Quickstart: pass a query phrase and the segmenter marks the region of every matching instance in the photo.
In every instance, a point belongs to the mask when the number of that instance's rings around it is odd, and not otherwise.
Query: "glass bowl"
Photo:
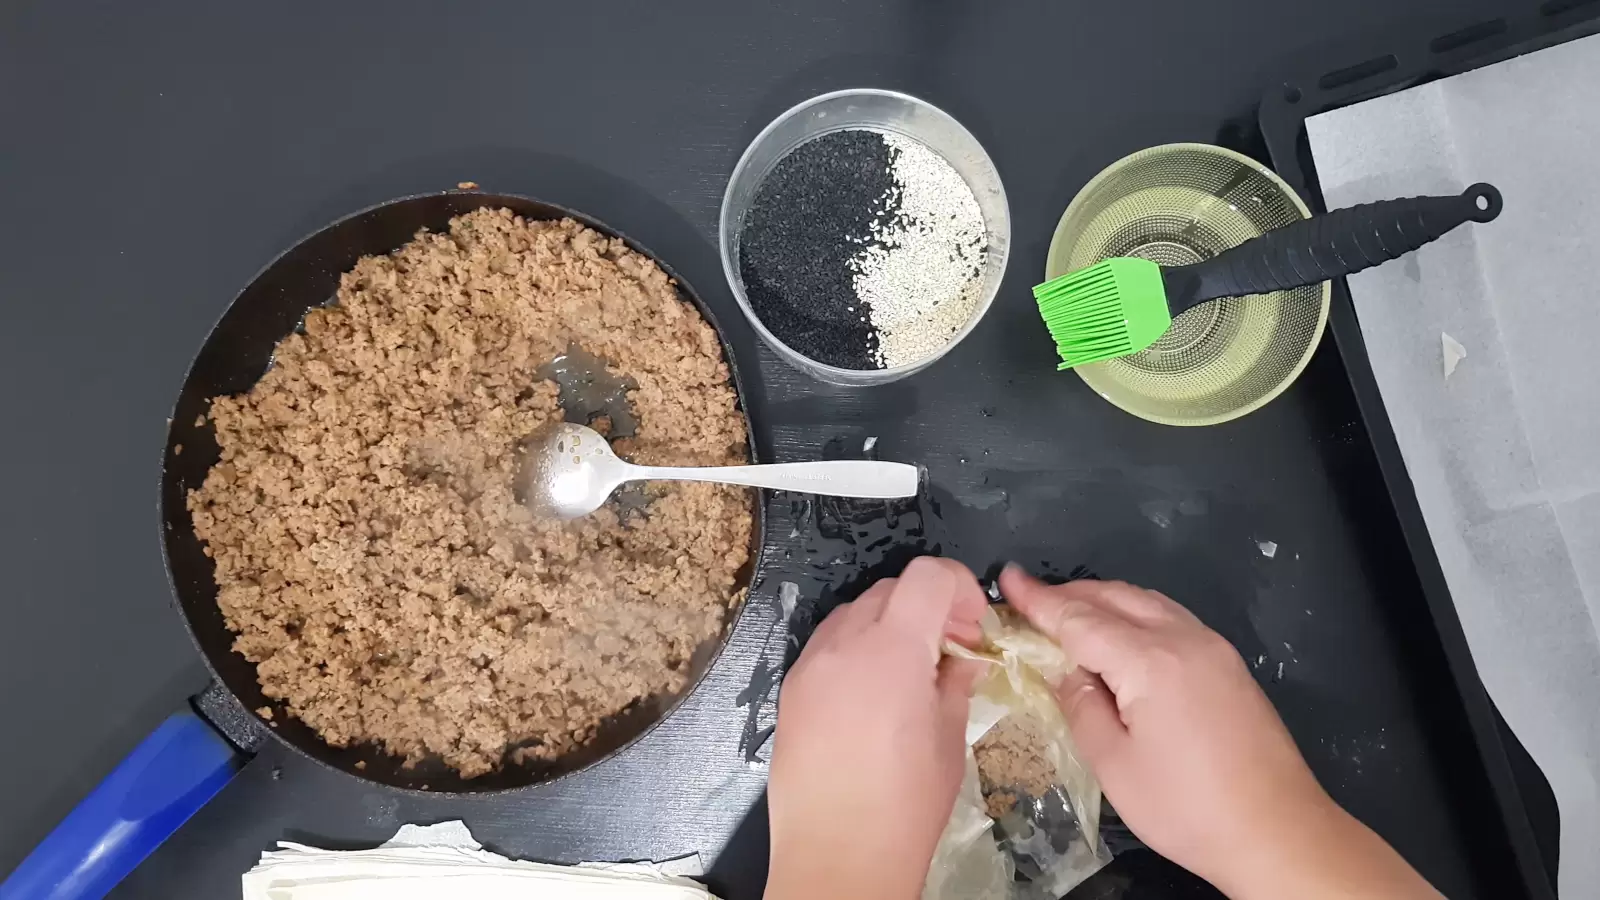
[[[851,89],[820,95],[790,108],[762,130],[747,148],[732,172],[720,209],[719,246],[723,270],[739,306],[756,332],[788,363],[828,383],[863,386],[895,381],[929,366],[952,349],[971,332],[990,307],[1000,287],[1008,256],[1010,229],[1009,211],[1003,186],[994,165],[977,140],[956,119],[927,102],[899,92],[874,89]],[[739,265],[739,239],[744,220],[761,182],[784,156],[802,144],[823,134],[855,127],[895,133],[918,141],[946,159],[970,187],[984,218],[988,245],[978,304],[968,322],[937,351],[914,362],[885,369],[847,369],[819,362],[786,345],[766,328],[749,303]]]
[[[1195,263],[1274,229],[1311,216],[1308,208],[1285,182],[1265,166],[1234,151],[1203,144],[1171,144],[1140,151],[1109,166],[1080,191],[1061,218],[1047,254],[1046,281],[1111,257],[1140,257],[1168,267]],[[1271,401],[1291,384],[1308,363],[1324,331],[1331,293],[1329,282],[1295,289],[1208,302],[1182,313],[1153,345],[1132,355],[1076,367],[1075,371],[1096,393],[1127,412],[1153,422],[1182,426],[1214,425],[1244,416]]]

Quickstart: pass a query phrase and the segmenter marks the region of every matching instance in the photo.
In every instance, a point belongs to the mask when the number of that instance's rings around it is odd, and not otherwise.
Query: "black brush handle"
[[[1195,305],[1214,299],[1292,289],[1346,276],[1399,257],[1433,241],[1467,221],[1488,222],[1497,217],[1503,207],[1501,193],[1494,186],[1480,182],[1457,196],[1417,197],[1361,204],[1307,219],[1270,231],[1197,264],[1162,269],[1169,309],[1173,317]]]

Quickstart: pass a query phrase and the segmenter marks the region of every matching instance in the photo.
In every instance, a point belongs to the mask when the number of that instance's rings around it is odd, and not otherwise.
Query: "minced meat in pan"
[[[571,344],[612,363],[614,375],[631,380],[637,435],[614,441],[620,455],[646,465],[731,465],[747,463],[746,430],[716,334],[652,261],[573,221],[526,221],[505,210],[479,210],[453,219],[447,234],[425,232],[389,256],[365,257],[342,278],[335,305],[310,311],[302,330],[279,343],[274,364],[248,394],[215,399],[211,412],[222,457],[188,501],[196,532],[215,562],[218,602],[241,654],[257,664],[261,688],[335,747],[371,741],[411,762],[437,756],[468,779],[524,759],[552,760],[586,743],[603,720],[642,698],[683,689],[694,650],[721,634],[752,539],[752,506],[745,490],[706,484],[654,484],[645,514],[620,520],[614,505],[572,523],[535,521],[512,497],[517,443],[541,424],[561,418],[556,386],[536,373]]]

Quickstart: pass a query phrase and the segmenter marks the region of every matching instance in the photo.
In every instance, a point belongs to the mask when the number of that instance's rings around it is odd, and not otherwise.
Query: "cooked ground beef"
[[[1041,798],[1051,789],[1055,780],[1054,768],[1045,753],[1045,744],[1032,719],[1023,715],[1013,714],[994,726],[973,747],[980,775],[980,783],[991,817],[998,819],[1011,810],[1021,797]]]
[[[279,344],[274,365],[246,395],[216,398],[211,410],[222,457],[188,501],[196,532],[215,562],[219,604],[241,653],[257,665],[262,690],[336,746],[372,741],[412,762],[436,756],[470,779],[522,758],[553,759],[591,740],[600,722],[643,698],[684,689],[695,649],[719,636],[739,591],[753,526],[750,500],[745,490],[704,484],[651,484],[646,514],[621,520],[613,505],[573,523],[537,521],[512,496],[518,442],[543,423],[561,418],[557,387],[536,372],[573,344],[611,363],[610,374],[630,381],[637,434],[613,442],[621,456],[648,465],[730,465],[747,463],[746,428],[715,333],[652,261],[573,221],[526,221],[505,210],[480,210],[453,219],[448,233],[423,233],[389,256],[366,257],[342,278],[335,305],[310,311],[302,329]]]

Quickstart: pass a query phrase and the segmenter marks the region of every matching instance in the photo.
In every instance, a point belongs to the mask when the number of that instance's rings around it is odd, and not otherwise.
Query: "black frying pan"
[[[747,409],[730,345],[708,307],[668,265],[624,235],[580,213],[521,196],[465,192],[449,192],[403,198],[353,214],[309,236],[268,265],[233,302],[210,333],[191,366],[174,408],[163,462],[160,507],[166,562],[177,605],[216,683],[193,702],[197,711],[176,713],[129,755],[45,840],[0,887],[0,897],[101,897],[225,784],[267,733],[308,758],[363,780],[397,789],[459,794],[514,790],[572,774],[634,742],[661,721],[689,693],[641,701],[604,725],[594,741],[568,756],[536,766],[508,766],[490,775],[466,780],[438,761],[411,767],[371,745],[335,748],[261,694],[254,665],[232,650],[233,638],[217,606],[212,564],[195,535],[185,502],[187,491],[200,485],[220,454],[207,415],[212,398],[248,391],[270,365],[276,344],[299,327],[307,311],[333,299],[341,276],[363,256],[388,253],[410,240],[420,228],[444,232],[451,217],[482,207],[504,207],[533,220],[570,217],[603,234],[624,239],[633,249],[656,261],[719,334],[742,410]],[[689,691],[700,682],[726,638],[725,632],[694,659]],[[764,521],[758,501],[751,558],[757,560]],[[274,708],[271,728],[249,712],[264,707]]]

